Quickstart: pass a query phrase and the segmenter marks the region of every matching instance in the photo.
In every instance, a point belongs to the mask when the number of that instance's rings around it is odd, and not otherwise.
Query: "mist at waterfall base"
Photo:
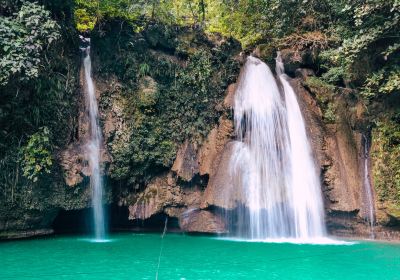
[[[236,222],[232,229],[234,237],[255,241],[289,242],[304,243],[322,243],[331,242],[326,236],[322,198],[321,187],[308,141],[304,122],[296,96],[283,71],[283,64],[278,54],[276,67],[277,81],[267,65],[257,58],[249,56],[239,78],[236,90],[234,104],[234,122],[236,138],[233,155],[230,164],[230,171],[235,186],[242,194],[244,205],[236,210]]]
[[[85,92],[86,96],[86,103],[89,116],[90,131],[89,140],[86,145],[86,149],[89,161],[89,167],[91,172],[90,181],[91,192],[93,212],[94,242],[106,242],[106,225],[103,201],[103,181],[101,173],[100,160],[101,154],[102,132],[99,124],[98,107],[95,86],[92,77],[90,50],[90,45],[82,49],[85,53],[83,64],[84,64],[84,73],[86,88]],[[90,39],[86,38],[81,38],[83,41],[90,42]]]

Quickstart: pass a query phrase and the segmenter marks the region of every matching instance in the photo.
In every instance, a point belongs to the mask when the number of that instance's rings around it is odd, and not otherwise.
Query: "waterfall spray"
[[[239,222],[238,233],[240,237],[249,238],[254,240],[277,239],[295,239],[305,242],[311,242],[326,235],[325,229],[321,187],[307,137],[303,118],[294,92],[283,72],[283,65],[278,53],[277,62],[277,74],[283,90],[280,89],[274,76],[267,65],[255,57],[248,58],[238,82],[234,104],[234,122],[237,139],[231,163],[231,173],[235,182],[245,198],[247,204],[238,215],[243,220]]]
[[[103,201],[103,182],[101,174],[100,165],[102,134],[99,123],[98,106],[95,94],[95,87],[91,73],[91,68],[90,45],[83,49],[85,53],[85,57],[83,62],[86,86],[86,102],[89,114],[90,130],[89,140],[87,144],[87,151],[89,159],[89,166],[91,173],[90,184],[92,195],[93,216],[95,239],[97,241],[101,241],[105,239],[105,223]],[[90,39],[81,37],[83,42],[89,43]]]

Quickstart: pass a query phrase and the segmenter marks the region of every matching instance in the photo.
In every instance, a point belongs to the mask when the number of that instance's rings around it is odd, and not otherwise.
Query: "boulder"
[[[201,210],[200,205],[203,193],[201,188],[197,186],[190,187],[190,188],[177,185],[177,181],[172,173],[155,178],[145,189],[145,190],[133,198],[134,203],[129,206],[129,220],[144,220],[149,219],[158,214],[165,214],[171,217],[178,219],[181,230],[186,232],[209,233],[221,233],[226,232],[226,226],[224,220],[217,214],[207,210]]]
[[[138,195],[135,199],[135,203],[129,206],[129,219],[134,220],[138,219],[140,220],[144,220],[149,218],[156,214],[163,212],[165,207],[179,207],[183,206],[182,192],[179,186],[174,186],[168,185],[167,177],[156,177],[153,181],[149,183],[145,190]]]
[[[182,187],[177,184],[177,179],[171,172],[160,176],[152,180],[147,186],[144,191],[133,197],[132,200],[135,202],[129,206],[129,220],[145,220],[157,214],[164,213],[171,217],[174,217],[179,219],[183,212],[187,211],[187,209],[197,209],[199,208],[202,195],[202,189],[195,185],[191,187]]]
[[[212,212],[205,210],[189,210],[184,213],[179,220],[179,222],[181,229],[187,232],[208,233],[227,233],[226,226],[224,219],[218,215]]]

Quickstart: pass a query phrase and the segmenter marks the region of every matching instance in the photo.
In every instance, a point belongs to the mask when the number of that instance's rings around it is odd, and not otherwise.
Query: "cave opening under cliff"
[[[166,219],[168,217],[167,227],[168,231],[180,232],[179,222],[177,218],[169,217],[163,213],[156,214],[145,220],[129,220],[129,212],[128,207],[113,204],[107,207],[108,218],[109,230],[113,232],[128,231],[162,232],[164,228]],[[87,209],[71,210],[60,210],[57,215],[52,224],[52,228],[56,234],[84,234],[91,233],[92,229],[92,208],[85,208]]]
[[[180,228],[178,219],[173,217],[169,217],[165,214],[163,213],[159,213],[161,214],[156,214],[149,218],[150,219],[142,220],[138,220],[130,221],[131,225],[130,227],[126,228],[126,229],[134,231],[160,232],[163,232],[165,226],[165,222],[168,217],[167,224],[167,231],[171,232],[180,232],[181,230]]]
[[[78,233],[82,234],[87,233],[91,231],[91,218],[92,214],[91,209],[85,208],[87,209],[71,210],[60,210],[54,220],[52,225],[53,229],[56,234],[74,234]]]

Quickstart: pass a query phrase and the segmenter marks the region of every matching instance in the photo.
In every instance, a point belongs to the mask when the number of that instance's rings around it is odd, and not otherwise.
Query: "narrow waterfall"
[[[370,227],[370,235],[373,240],[375,237],[374,229],[375,219],[375,209],[374,204],[373,191],[370,179],[369,172],[369,143],[368,138],[364,135],[363,134],[364,146],[364,179],[363,183],[364,187],[365,198],[364,199],[364,204],[367,206],[366,217]]]
[[[101,146],[102,140],[102,133],[99,125],[98,106],[95,93],[96,93],[94,84],[91,73],[91,68],[90,45],[83,49],[86,55],[83,62],[84,64],[84,69],[86,88],[86,103],[89,114],[90,132],[89,140],[87,144],[87,149],[89,160],[89,166],[91,173],[90,184],[92,195],[93,217],[95,240],[100,241],[105,239],[105,223],[103,201],[103,185],[100,167]],[[84,41],[89,42],[90,39],[83,38]]]
[[[256,240],[275,239],[295,239],[307,242],[326,236],[321,189],[310,147],[307,137],[303,118],[294,91],[283,73],[282,62],[278,54],[277,63],[277,74],[282,87],[282,91],[268,66],[257,58],[249,56],[238,82],[234,103],[234,125],[237,139],[234,152],[230,165],[236,188],[240,189],[245,200],[243,208],[238,215],[239,223],[237,231],[240,237]]]

